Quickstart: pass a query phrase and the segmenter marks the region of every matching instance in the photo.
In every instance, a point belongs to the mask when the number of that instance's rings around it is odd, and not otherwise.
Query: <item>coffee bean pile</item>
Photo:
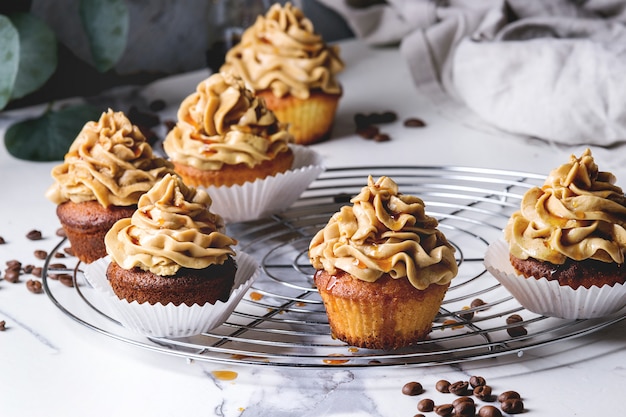
[[[437,404],[430,398],[421,398],[417,404],[417,410],[421,413],[428,413],[433,412],[437,415],[443,417],[502,417],[502,413],[515,414],[523,413],[526,409],[519,393],[511,390],[502,392],[498,395],[494,394],[492,388],[482,376],[471,376],[467,382],[463,380],[452,382],[443,379],[436,382],[435,390],[441,393],[457,395],[453,401]],[[402,389],[402,394],[410,396],[418,396],[425,392],[422,384],[416,381],[406,382]],[[425,414],[417,414],[413,417],[425,417]],[[476,401],[484,402],[490,404],[480,404]],[[499,407],[490,403],[499,403]]]
[[[355,114],[354,119],[356,127],[356,134],[365,139],[372,140],[379,142],[385,142],[391,140],[391,138],[388,134],[381,131],[378,125],[391,123],[396,121],[398,117],[396,113],[392,111],[387,111],[380,113],[375,112],[369,114],[359,113]],[[414,117],[404,120],[403,125],[410,128],[421,127],[427,126],[423,120]]]

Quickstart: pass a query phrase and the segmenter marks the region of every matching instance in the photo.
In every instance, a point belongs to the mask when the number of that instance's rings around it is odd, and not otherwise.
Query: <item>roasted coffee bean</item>
[[[496,407],[489,405],[485,405],[480,408],[478,412],[478,416],[481,417],[502,417],[502,412]]]
[[[451,416],[454,410],[454,408],[452,404],[443,404],[435,407],[434,410],[437,415],[444,417]]]
[[[4,280],[11,283],[16,283],[19,281],[19,277],[20,275],[19,270],[11,269],[7,269],[4,276]]]
[[[49,270],[63,270],[67,269],[66,265],[63,263],[52,263],[48,265]]]
[[[423,385],[418,382],[413,381],[405,384],[402,389],[402,393],[406,395],[413,396],[421,394],[423,391]]]
[[[501,403],[501,407],[502,411],[511,414],[518,414],[524,412],[524,405],[521,399],[512,398],[506,400]]]
[[[503,402],[509,399],[520,399],[521,397],[519,393],[515,391],[506,391],[501,393],[497,398],[499,402]]]
[[[527,335],[527,330],[522,326],[516,326],[508,328],[507,329],[507,333],[512,337],[519,337]]]
[[[476,407],[475,403],[467,401],[459,403],[454,406],[454,417],[474,417],[476,412]]]
[[[463,396],[456,398],[452,403],[452,405],[456,407],[459,404],[463,402],[467,402],[474,403],[474,401],[471,397],[467,396]]]
[[[487,385],[482,385],[474,388],[473,393],[475,397],[481,400],[486,402],[490,402],[494,400],[491,387]]]
[[[156,112],[164,110],[166,107],[166,102],[162,99],[154,99],[156,100],[152,100],[149,104],[149,109]]]
[[[64,229],[61,227],[56,230],[55,234],[60,237],[66,237],[66,233]]]
[[[466,381],[458,381],[451,384],[450,384],[449,388],[449,392],[459,396],[463,396],[467,394],[468,390],[469,383]]]
[[[47,258],[48,254],[45,250],[35,250],[34,252],[34,256],[39,259],[41,259],[43,260]]]
[[[16,260],[10,260],[6,262],[7,269],[16,270],[20,270],[22,265],[22,264],[20,261]]]
[[[61,252],[58,252],[58,251],[54,253],[54,257],[57,258],[65,258],[65,254]]]
[[[63,249],[65,253],[71,256],[74,256],[74,253],[71,247],[67,247]]]
[[[439,380],[436,384],[435,386],[436,390],[442,393],[449,393],[450,382],[446,380]]]
[[[3,320],[1,320],[0,323],[0,331],[2,331],[6,330],[6,322]]]
[[[176,121],[172,120],[165,120],[163,123],[166,128],[166,132],[168,132],[172,130],[176,125]]]
[[[27,289],[31,292],[37,294],[42,293],[43,291],[42,285],[40,281],[34,280],[28,280],[26,283]]]
[[[478,298],[477,298],[473,300],[470,305],[471,308],[475,308],[480,307],[486,305],[486,304],[482,299]]]
[[[516,314],[512,314],[506,318],[506,323],[509,324],[513,324],[523,322],[523,318],[520,315]]]
[[[467,321],[471,321],[474,316],[474,311],[465,311],[467,312],[460,313],[459,316],[463,319]],[[463,307],[462,309],[463,311],[468,310],[471,308],[469,307]]]
[[[41,231],[32,229],[34,230],[29,231],[26,236],[29,240],[40,240],[42,239],[42,235]]]
[[[28,264],[23,267],[23,272],[27,274],[31,274],[35,266],[31,264]]]
[[[375,142],[383,142],[390,141],[391,139],[391,137],[387,134],[383,133],[379,133],[373,138]]]
[[[481,376],[471,376],[469,380],[470,385],[474,388],[479,387],[477,386],[482,386],[486,385],[486,379]]]
[[[0,244],[4,244],[6,243],[5,239],[1,236],[0,237]]]
[[[31,273],[33,276],[41,278],[43,269],[41,268],[43,267],[35,267],[31,272]]]
[[[385,112],[378,114],[374,114],[373,117],[375,121],[375,123],[391,123],[397,120],[397,115],[395,112],[391,111],[385,111]]]
[[[419,414],[415,414],[414,417],[425,417],[425,415],[420,413]]]
[[[366,139],[373,139],[379,134],[379,130],[376,126],[368,125],[366,126],[358,127],[356,131],[357,134],[362,137]]]
[[[434,405],[435,405],[433,400],[428,398],[427,398],[420,400],[417,405],[417,409],[420,411],[425,412],[430,412],[434,410]]]
[[[368,116],[362,113],[356,113],[354,116],[354,121],[357,128],[364,127],[368,126],[372,124]]]
[[[422,127],[426,126],[426,123],[422,120],[418,118],[407,118],[406,120],[405,118],[403,125],[406,127]]]
[[[72,275],[68,274],[59,274],[58,279],[62,284],[69,287],[73,287],[74,286],[73,279]]]

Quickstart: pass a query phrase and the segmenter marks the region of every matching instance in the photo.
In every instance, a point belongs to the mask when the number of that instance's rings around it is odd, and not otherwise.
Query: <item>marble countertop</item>
[[[479,374],[497,391],[514,390],[523,395],[527,416],[581,415],[614,415],[626,380],[626,320],[598,331],[514,354],[450,365],[341,368],[326,367],[312,368],[260,366],[196,361],[143,349],[100,334],[75,322],[59,310],[45,294],[32,294],[26,287],[27,275],[15,284],[0,279],[0,318],[7,326],[0,334],[0,357],[2,361],[0,416],[81,416],[142,415],[245,416],[411,416],[417,414],[417,401],[428,396],[438,404],[452,401],[451,394],[439,394],[434,387],[438,379],[464,380]],[[311,146],[325,158],[327,167],[357,166],[461,166],[514,170],[544,174],[569,159],[570,154],[580,155],[585,146],[569,147],[492,131],[457,121],[445,108],[434,106],[412,86],[411,79],[397,49],[371,49],[357,40],[340,43],[347,70],[340,75],[344,90],[331,140]],[[35,250],[51,251],[60,239],[54,234],[59,227],[54,207],[43,195],[51,182],[50,169],[58,163],[39,163],[16,160],[0,145],[0,176],[3,188],[0,235],[7,242],[0,246],[3,277],[5,262],[14,259],[41,267],[43,261],[35,256]],[[159,82],[140,92],[147,99],[164,98],[168,105],[161,116],[173,119],[177,104],[207,73],[200,71]],[[395,111],[399,120],[382,128],[392,139],[386,142],[369,141],[355,135],[354,114]],[[590,147],[600,168],[626,179],[625,149]],[[0,113],[0,135],[15,121],[37,113],[38,108]],[[404,383],[418,380],[427,390],[417,398],[401,394]],[[404,128],[402,120],[415,116],[425,121],[427,126],[417,129]],[[43,239],[34,241],[25,238],[30,230],[41,230]]]

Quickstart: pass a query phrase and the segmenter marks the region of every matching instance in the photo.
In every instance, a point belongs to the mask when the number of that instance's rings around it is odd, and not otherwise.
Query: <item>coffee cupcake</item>
[[[425,214],[424,202],[418,197],[400,193],[397,184],[391,179],[384,176],[375,181],[369,176],[367,184],[356,197],[351,199],[352,206],[345,206],[331,217],[327,225],[314,236],[309,247],[309,257],[315,270],[314,281],[324,304],[333,336],[351,345],[376,349],[395,349],[408,346],[427,337],[452,279],[458,272],[454,248],[437,228],[438,220]]]
[[[542,187],[535,187],[527,191],[522,200],[520,209],[511,216],[504,231],[504,240],[491,244],[485,259],[486,266],[525,308],[536,313],[563,318],[594,318],[614,313],[626,305],[624,254],[626,250],[626,199],[621,188],[615,185],[616,179],[613,174],[599,170],[589,148],[579,157],[571,156],[570,161],[551,171]]]
[[[289,125],[289,130],[295,139],[295,143],[306,145],[321,141],[329,137],[342,90],[336,76],[345,66],[339,56],[339,47],[325,44],[321,35],[315,32],[313,25],[300,9],[287,2],[284,6],[277,3],[272,6],[264,16],[259,16],[253,26],[245,29],[240,42],[227,52],[221,71],[230,71],[240,76],[258,97],[262,97],[280,121]]]
[[[123,112],[115,112],[110,109],[97,120],[86,123],[70,147],[62,164],[53,168],[51,174],[55,182],[46,192],[46,197],[57,205],[57,215],[71,245],[73,253],[83,262],[90,263],[106,255],[104,235],[117,220],[131,216],[137,207],[138,198],[146,192],[160,179],[167,174],[174,173],[173,166],[170,162],[154,154],[150,145],[138,127],[132,124]]]

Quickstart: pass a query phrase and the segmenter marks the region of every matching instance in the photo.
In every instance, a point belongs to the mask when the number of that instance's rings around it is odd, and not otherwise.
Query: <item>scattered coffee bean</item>
[[[440,380],[436,383],[435,387],[438,392],[445,393],[449,393],[450,382],[446,380]]]
[[[34,256],[39,259],[41,259],[43,260],[47,258],[48,254],[45,250],[35,250],[34,252]]]
[[[26,236],[29,240],[40,240],[42,239],[42,235],[41,231],[37,230],[32,230],[28,232]]]
[[[61,227],[56,230],[55,234],[60,237],[66,237],[66,233],[64,229]]]
[[[372,124],[367,115],[366,115],[362,113],[356,113],[354,116],[354,121],[357,128],[364,127],[368,126]]]
[[[152,111],[161,111],[165,109],[166,107],[166,102],[162,99],[155,99],[149,103],[149,109]]]
[[[527,330],[522,326],[516,326],[508,328],[507,329],[507,333],[512,337],[519,337],[527,335]]]
[[[71,247],[67,247],[63,249],[65,253],[71,256],[75,256],[74,255],[73,251]]]
[[[374,139],[378,134],[379,136],[379,130],[376,126],[368,125],[367,126],[359,127],[357,128],[356,133],[360,136],[366,139]]]
[[[487,385],[482,385],[474,388],[473,393],[475,397],[481,400],[486,402],[490,402],[494,400],[491,387]]]
[[[426,123],[422,120],[418,118],[407,118],[406,120],[405,118],[403,125],[406,127],[422,127],[426,126]]]
[[[0,236],[0,244],[4,244],[6,243],[4,238]]]
[[[521,399],[512,398],[506,400],[501,403],[501,408],[503,412],[511,414],[518,414],[524,412],[524,405]]]
[[[443,404],[435,407],[434,410],[437,415],[444,417],[451,416],[454,410],[454,408],[452,404]]]
[[[480,408],[478,412],[478,416],[481,417],[502,417],[502,412],[496,407],[489,405],[485,405]]]
[[[454,417],[474,417],[476,412],[476,406],[474,402],[464,401],[454,406]]]
[[[413,396],[421,394],[423,391],[423,385],[418,382],[413,381],[405,384],[402,389],[402,393],[406,395]]]
[[[379,133],[373,138],[375,142],[383,142],[390,141],[391,139],[389,135],[384,133]]]
[[[513,324],[523,322],[523,318],[519,315],[518,314],[514,314],[509,316],[506,318],[506,323],[509,324]]]
[[[48,265],[49,270],[66,270],[67,268],[67,266],[63,263],[52,263]]]
[[[11,269],[7,269],[4,276],[4,280],[11,283],[16,283],[19,281],[19,277],[20,275],[19,270]]]
[[[6,330],[6,322],[3,320],[1,320],[0,323],[0,331],[2,331]]]
[[[458,381],[451,384],[450,384],[449,388],[449,392],[459,396],[463,396],[467,394],[468,390],[469,383],[466,381]]]
[[[167,133],[168,132],[172,130],[176,125],[176,122],[172,120],[165,120],[163,123],[166,128]]]
[[[420,413],[416,414],[415,413],[414,417],[425,417],[425,415]]]
[[[36,280],[28,280],[26,283],[27,289],[31,292],[35,294],[38,294],[43,292],[43,290],[41,282]]]
[[[33,276],[41,278],[42,276],[42,271],[43,271],[42,267],[35,267],[31,272],[31,273]]]
[[[417,409],[420,411],[425,412],[430,412],[434,410],[434,405],[435,405],[433,400],[428,398],[427,398],[420,400],[417,405]]]
[[[339,194],[338,194],[333,197],[333,201],[336,203],[349,203],[352,197],[352,195],[345,193],[341,193]]]
[[[30,264],[23,266],[23,270],[25,274],[31,274],[35,266],[31,264]]]
[[[520,399],[521,397],[519,393],[515,391],[505,391],[500,394],[497,398],[499,402],[503,402],[509,399]]]
[[[64,253],[56,251],[54,254],[54,257],[57,258],[64,258],[66,257]]]
[[[479,298],[477,298],[473,300],[470,305],[471,308],[477,308],[486,305],[486,302]]]
[[[7,269],[16,270],[20,270],[22,265],[20,261],[16,260],[10,260],[6,262]]]
[[[474,388],[479,387],[477,386],[482,386],[486,385],[486,379],[481,376],[471,376],[469,380],[470,385]]]
[[[471,321],[474,316],[474,311],[467,311],[460,314],[459,315],[461,318],[467,321]],[[463,311],[468,310],[471,308],[466,306],[462,308]]]
[[[68,274],[59,274],[58,280],[64,285],[69,287],[73,287],[74,286],[73,279],[72,275]]]

